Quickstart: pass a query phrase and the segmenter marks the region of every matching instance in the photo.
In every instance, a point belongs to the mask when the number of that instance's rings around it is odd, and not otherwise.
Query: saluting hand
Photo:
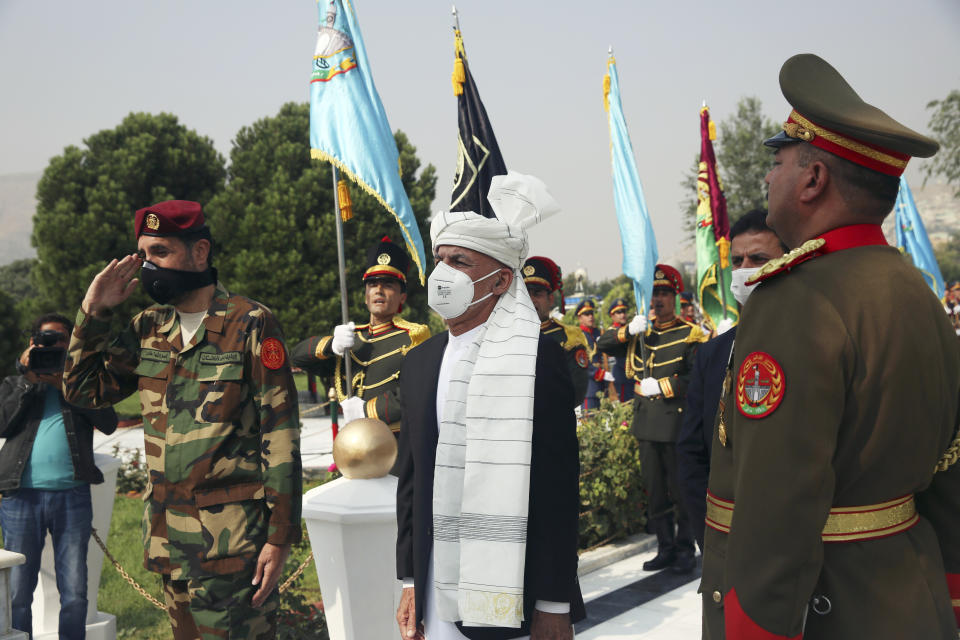
[[[137,254],[130,254],[120,260],[114,259],[100,272],[95,276],[88,289],[83,300],[81,307],[85,314],[94,316],[101,315],[106,311],[123,302],[129,297],[138,283],[138,279],[134,277],[142,264],[142,260]]]

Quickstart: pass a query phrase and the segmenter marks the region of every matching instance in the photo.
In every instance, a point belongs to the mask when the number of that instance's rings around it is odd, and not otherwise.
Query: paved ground
[[[656,555],[650,540],[640,539],[627,544],[613,545],[581,559],[581,567],[589,572],[581,576],[581,586],[589,617],[576,626],[577,640],[697,640],[700,636],[700,600],[696,591],[699,580],[699,571],[683,576],[677,576],[669,572],[650,573],[642,571],[642,563]],[[325,470],[332,462],[332,443],[329,417],[309,417],[302,418],[301,446],[304,469]],[[111,453],[115,445],[129,451],[143,448],[142,427],[120,429],[108,437],[95,431],[94,450],[101,453]]]

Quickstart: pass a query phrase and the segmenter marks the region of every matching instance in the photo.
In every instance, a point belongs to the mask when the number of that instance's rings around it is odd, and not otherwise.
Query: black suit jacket
[[[579,452],[573,408],[574,392],[562,348],[554,341],[541,335],[539,341],[535,385],[529,507],[524,586],[524,623],[519,629],[462,627],[461,632],[473,640],[502,640],[529,635],[535,600],[570,602],[572,622],[585,618],[585,612],[577,578],[577,556],[579,497]],[[434,467],[438,434],[436,399],[440,365],[449,335],[445,332],[432,338],[407,354],[402,365],[400,379],[403,406],[397,469],[399,477],[397,499],[397,574],[400,579],[413,576],[415,584],[416,620],[422,623],[427,570],[432,548],[432,511]]]
[[[705,501],[709,477],[711,449],[714,423],[720,398],[722,385],[731,349],[737,329],[733,328],[699,347],[695,356],[686,397],[686,408],[677,441],[677,458],[678,476],[683,494],[683,499],[701,549],[704,543],[706,505]]]

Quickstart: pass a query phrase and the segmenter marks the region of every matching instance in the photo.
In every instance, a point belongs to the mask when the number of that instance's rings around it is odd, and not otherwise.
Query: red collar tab
[[[818,253],[825,254],[852,248],[864,246],[889,246],[880,225],[868,224],[859,224],[840,227],[827,232],[819,236],[826,242],[818,251]]]

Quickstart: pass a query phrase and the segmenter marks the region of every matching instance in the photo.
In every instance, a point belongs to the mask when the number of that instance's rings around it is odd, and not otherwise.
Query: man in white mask
[[[571,640],[573,623],[585,616],[577,579],[578,457],[572,385],[561,346],[540,336],[540,322],[519,273],[529,248],[525,229],[559,208],[538,179],[514,173],[493,178],[488,198],[498,218],[492,219],[468,212],[438,212],[430,228],[436,266],[428,282],[429,305],[445,319],[449,330],[428,340],[405,357],[400,378],[403,412],[398,461],[397,536],[397,571],[405,586],[397,616],[401,638],[437,640],[531,638],[535,640]]]
[[[734,342],[736,330],[734,326],[701,346],[695,356],[686,398],[686,406],[676,447],[679,483],[699,546],[703,550],[706,507],[706,499],[713,428],[727,363]],[[731,290],[742,308],[756,285],[745,285],[746,281],[770,260],[782,256],[787,249],[766,222],[766,210],[752,210],[740,218],[731,228],[731,251],[732,275]]]

